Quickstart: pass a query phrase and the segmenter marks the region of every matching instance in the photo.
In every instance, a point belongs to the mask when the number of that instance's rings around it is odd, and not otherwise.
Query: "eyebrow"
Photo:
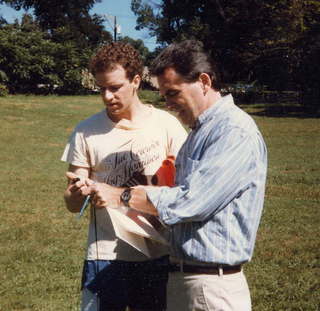
[[[115,87],[120,87],[124,84],[121,83],[108,85],[109,86],[99,85],[97,82],[96,84],[97,86],[101,88],[108,88],[112,87],[110,88]]]
[[[172,93],[179,92],[179,90],[174,89],[170,89],[166,91],[164,95],[165,96],[169,95],[169,93]]]

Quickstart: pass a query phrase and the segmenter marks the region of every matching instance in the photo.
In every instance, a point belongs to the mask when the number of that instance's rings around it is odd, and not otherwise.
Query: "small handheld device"
[[[80,210],[78,217],[78,219],[80,219],[86,209],[89,205],[91,197],[90,195],[87,195],[83,204]]]
[[[78,215],[78,219],[82,218],[81,217],[84,213],[84,212],[89,205],[91,197],[90,195],[87,195],[85,199]],[[71,183],[74,184],[82,179],[78,178],[80,177],[75,177],[77,178],[72,179]]]

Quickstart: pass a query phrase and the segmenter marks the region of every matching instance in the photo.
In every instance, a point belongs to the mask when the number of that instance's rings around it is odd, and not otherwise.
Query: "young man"
[[[101,96],[106,107],[102,111],[79,123],[72,134],[61,159],[70,164],[68,173],[69,181],[64,197],[68,209],[72,212],[79,212],[85,198],[81,191],[93,182],[104,183],[119,187],[124,187],[142,184],[146,185],[155,183],[154,175],[164,159],[171,155],[175,157],[186,137],[185,131],[179,122],[172,115],[142,103],[138,96],[138,90],[141,80],[143,66],[138,52],[129,45],[121,43],[112,43],[101,48],[91,61],[90,66],[91,71],[101,92]],[[82,309],[87,311],[106,310],[124,310],[128,307],[132,310],[165,310],[166,302],[166,294],[168,249],[157,243],[147,242],[151,255],[151,259],[116,237],[108,212],[105,208],[96,209],[95,204],[100,203],[93,200],[90,217],[87,258],[84,264],[82,288],[83,288]]]
[[[267,165],[267,152],[262,136],[252,118],[234,104],[232,96],[221,96],[215,70],[199,42],[187,41],[170,45],[155,59],[151,71],[158,79],[160,91],[166,99],[168,107],[177,112],[182,121],[192,129],[176,160],[176,187],[132,187],[129,204],[131,208],[158,216],[163,223],[170,227],[170,237],[172,266],[168,287],[168,310],[173,311],[202,310],[247,311],[251,310],[251,300],[247,283],[241,267],[252,258],[255,241],[263,206]],[[86,193],[96,191],[94,195],[99,202],[98,206],[109,206],[109,198],[116,204],[119,200],[119,189],[99,184],[90,186]]]

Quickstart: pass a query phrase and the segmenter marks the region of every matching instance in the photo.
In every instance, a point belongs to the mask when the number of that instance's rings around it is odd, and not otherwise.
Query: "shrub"
[[[8,94],[8,89],[6,85],[0,83],[0,95],[1,97],[9,95]]]

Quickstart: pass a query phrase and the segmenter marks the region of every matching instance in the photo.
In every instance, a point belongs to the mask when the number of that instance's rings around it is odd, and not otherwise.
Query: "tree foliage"
[[[80,93],[84,91],[81,82],[83,78],[82,72],[88,65],[89,58],[100,45],[113,40],[111,34],[104,30],[103,19],[100,15],[90,15],[89,11],[98,0],[73,0],[67,1],[57,0],[53,1],[35,0],[0,0],[0,3],[5,3],[16,9],[33,10],[33,15],[25,14],[20,22],[9,24],[4,20],[0,19],[0,68],[8,77],[7,85],[11,93],[19,93],[56,92],[67,94]]]
[[[52,40],[50,34],[41,30],[39,24],[33,20],[32,16],[27,14],[23,16],[21,23],[17,21],[13,24],[9,24],[5,25],[0,28],[0,67],[7,77],[6,83],[11,93],[37,93],[42,92],[46,93],[55,91],[66,94],[71,93],[80,93],[84,91],[81,84],[82,74],[82,70],[87,67],[88,59],[92,52],[89,48],[85,49],[79,49],[73,40],[66,40],[60,43]]]
[[[33,13],[42,30],[49,31],[52,35],[52,39],[61,40],[61,34],[76,42],[78,47],[82,48],[89,47],[94,48],[104,42],[113,40],[111,34],[104,30],[103,23],[104,19],[100,16],[96,14],[90,16],[89,11],[95,3],[102,1],[100,0],[71,0],[67,1],[61,0],[50,1],[42,0],[0,0],[0,3],[5,3],[18,10],[22,8],[26,10],[33,9]]]
[[[162,0],[156,1],[132,0],[131,5],[132,10],[137,16],[137,29],[148,28],[151,36],[156,36],[159,43],[163,45],[186,39],[198,39],[204,43],[205,48],[209,50],[221,69],[225,82],[245,81],[249,82],[256,81],[277,90],[297,88],[297,74],[302,72],[302,64],[310,63],[319,47],[317,44],[310,45],[312,38],[319,29],[320,13],[320,2],[315,0],[269,0],[265,1],[255,0]],[[315,69],[318,73],[314,75],[319,77],[319,69]],[[307,55],[304,50],[309,51]]]
[[[126,36],[118,40],[127,43],[128,43],[134,47],[140,54],[145,64],[147,62],[149,55],[149,51],[147,47],[144,44],[143,40],[139,39],[134,39],[127,36]]]
[[[32,9],[34,10],[34,14],[41,26],[45,29],[54,29],[60,27],[61,25],[65,25],[69,22],[73,23],[77,22],[81,22],[83,17],[90,17],[88,12],[93,6],[97,2],[101,2],[101,0],[89,0],[67,1],[57,0],[53,1],[37,0],[2,0],[1,2],[9,5],[17,10],[23,9],[27,10]]]
[[[4,21],[0,26],[0,93],[6,93],[7,87],[11,93],[46,93],[79,94],[88,92],[83,82],[86,77],[85,71],[88,66],[89,59],[94,52],[101,44],[105,43],[105,39],[97,37],[95,44],[87,42],[88,38],[82,37],[83,43],[79,40],[75,40],[75,35],[69,25],[60,25],[59,27],[49,31],[43,29],[37,17],[28,14],[24,14],[21,21],[16,20],[13,24],[9,24]],[[131,44],[138,49],[143,57],[147,58],[149,52],[142,40],[135,40],[125,36],[122,40]]]
[[[292,54],[295,56],[296,62],[295,75],[294,73],[295,80],[301,91],[303,104],[307,107],[309,111],[313,113],[317,111],[320,105],[320,70],[318,65],[320,57],[320,3],[317,1],[309,1],[308,8],[304,7],[304,17],[301,21],[301,28],[300,35],[293,48]]]
[[[35,88],[34,83],[53,84],[57,83],[58,77],[54,75],[47,74],[53,70],[54,62],[52,58],[52,51],[56,49],[56,45],[45,38],[44,33],[40,30],[36,24],[29,21],[33,18],[30,16],[24,16],[21,23],[16,22],[15,24],[3,26],[0,30],[0,53],[1,57],[0,62],[0,68],[7,74],[9,88],[11,92],[16,92],[31,91]]]

